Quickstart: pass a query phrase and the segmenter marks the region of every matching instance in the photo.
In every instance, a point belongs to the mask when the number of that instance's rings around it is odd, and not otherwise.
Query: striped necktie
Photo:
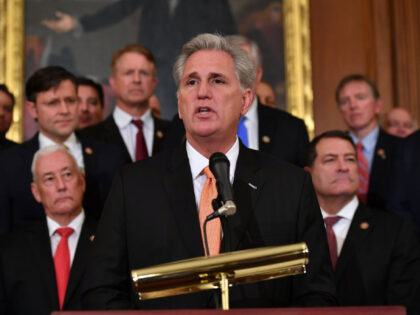
[[[369,169],[367,160],[363,152],[363,145],[360,141],[357,144],[358,172],[359,170],[359,186],[357,195],[358,195],[359,200],[365,204],[366,204],[369,185]]]

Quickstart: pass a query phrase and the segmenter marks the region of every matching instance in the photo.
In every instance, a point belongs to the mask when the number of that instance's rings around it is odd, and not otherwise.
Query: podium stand
[[[140,300],[151,299],[208,290],[221,289],[222,309],[229,310],[229,286],[261,281],[305,273],[308,262],[308,248],[304,242],[291,245],[259,248],[225,253],[219,255],[193,258],[135,270],[131,273],[135,289],[139,296]]]

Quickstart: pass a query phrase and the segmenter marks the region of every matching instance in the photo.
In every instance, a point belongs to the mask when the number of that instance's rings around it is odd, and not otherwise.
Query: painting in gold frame
[[[283,25],[284,45],[285,89],[285,103],[288,111],[305,120],[309,133],[313,136],[314,128],[312,105],[312,98],[309,19],[309,0],[284,0],[282,1],[272,1],[272,3],[281,3],[283,15],[282,20]],[[14,122],[7,135],[7,137],[20,143],[23,139],[23,111],[24,49],[24,25],[25,21],[24,0],[0,0],[1,5],[0,16],[0,81],[5,83],[15,95],[17,100],[14,110]],[[235,0],[231,0],[232,7],[235,7]]]

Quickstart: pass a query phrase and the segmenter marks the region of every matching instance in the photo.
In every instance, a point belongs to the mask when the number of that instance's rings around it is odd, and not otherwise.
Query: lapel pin
[[[157,138],[162,139],[164,135],[162,131],[158,130],[157,129],[156,134]]]
[[[271,138],[268,136],[264,135],[262,138],[262,141],[267,144],[271,142]]]
[[[360,224],[360,228],[363,230],[367,230],[369,227],[369,223],[367,222],[363,222]]]
[[[385,150],[381,148],[382,149],[378,149],[377,152],[377,153],[382,159],[386,159],[386,155]]]
[[[93,154],[93,150],[89,147],[86,147],[85,149],[85,153],[89,155]]]
[[[93,242],[95,238],[95,235],[91,235],[89,239],[90,239],[91,242]]]
[[[248,183],[249,186],[255,190],[257,190],[257,186],[253,185],[252,183]]]

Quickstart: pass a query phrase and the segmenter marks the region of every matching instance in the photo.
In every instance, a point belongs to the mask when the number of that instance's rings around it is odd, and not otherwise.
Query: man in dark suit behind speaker
[[[44,217],[20,230],[1,237],[0,245],[0,314],[49,314],[55,310],[81,310],[81,293],[82,281],[85,275],[87,259],[97,222],[86,217],[82,207],[83,194],[86,186],[83,172],[79,169],[73,156],[63,147],[56,145],[42,148],[35,154],[32,169],[34,181],[31,185],[32,192],[36,200],[41,203],[45,213]]]
[[[359,202],[356,195],[359,183],[357,158],[355,146],[348,134],[342,131],[330,131],[316,137],[311,143],[308,150],[307,170],[311,173],[314,186],[325,222],[337,289],[337,295],[340,305],[346,306],[379,305],[403,305],[407,307],[409,314],[418,314],[420,310],[419,298],[420,294],[420,243],[412,224],[394,214],[379,210],[372,209]]]
[[[187,141],[171,151],[167,151],[152,158],[125,166],[116,177],[96,235],[84,302],[86,307],[94,309],[161,308],[206,308],[214,307],[211,291],[144,301],[140,301],[132,286],[130,270],[204,255],[204,250],[200,220],[209,183],[214,182],[207,170],[210,156],[216,152],[225,153],[230,162],[230,180],[233,184],[234,198],[237,208],[236,214],[227,218],[213,220],[218,228],[209,233],[209,239],[215,240],[210,247],[211,254],[232,250],[239,250],[274,245],[284,245],[303,241],[307,242],[309,249],[309,266],[306,274],[232,288],[230,292],[230,307],[275,307],[295,305],[331,305],[335,303],[334,290],[325,233],[309,175],[301,169],[262,153],[247,148],[237,139],[237,131],[240,118],[247,112],[253,97],[252,88],[256,69],[245,52],[229,44],[224,37],[211,34],[201,34],[185,44],[174,66],[174,77],[178,87],[178,98],[179,114],[185,125]],[[214,211],[209,205],[206,210]]]

